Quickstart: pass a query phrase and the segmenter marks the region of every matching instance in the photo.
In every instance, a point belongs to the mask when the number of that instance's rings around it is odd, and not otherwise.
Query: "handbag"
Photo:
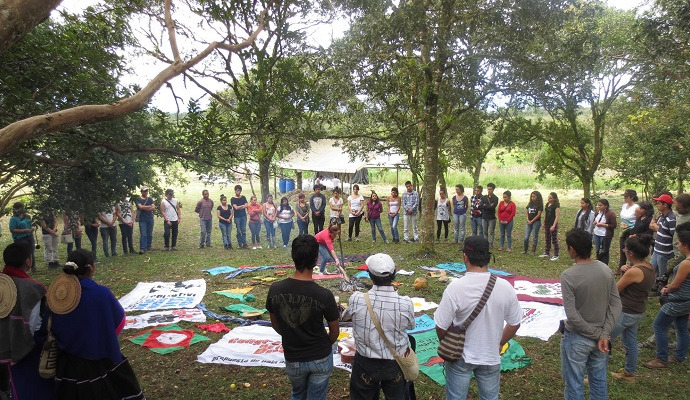
[[[417,379],[419,375],[419,365],[417,356],[410,346],[404,355],[398,355],[391,343],[384,334],[377,316],[373,310],[368,291],[364,295],[364,296],[369,313],[380,336],[386,344],[389,350],[402,370],[404,376],[407,381],[413,381]]]
[[[70,244],[74,243],[74,239],[71,233],[69,234],[62,234],[61,237],[61,242],[65,244]]]
[[[56,340],[52,333],[52,314],[48,320],[47,326],[48,334],[42,349],[39,361],[39,375],[45,379],[51,379],[55,377],[58,352]]]
[[[443,338],[439,343],[438,352],[439,357],[448,362],[454,362],[459,360],[462,356],[464,348],[465,336],[467,330],[475,318],[477,317],[484,307],[494,287],[496,280],[496,275],[491,274],[485,290],[480,299],[477,305],[470,315],[459,327],[455,327],[452,322]]]

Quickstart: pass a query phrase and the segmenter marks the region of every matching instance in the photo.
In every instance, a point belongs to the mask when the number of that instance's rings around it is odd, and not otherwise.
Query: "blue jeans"
[[[200,247],[206,246],[209,247],[211,246],[212,219],[206,220],[200,219]]]
[[[99,230],[102,241],[102,246],[105,257],[109,257],[108,246],[108,240],[110,241],[111,253],[113,257],[117,255],[116,247],[117,249],[117,227],[114,225],[109,227],[100,227]]]
[[[391,227],[391,233],[393,240],[398,241],[399,241],[399,234],[397,226],[398,224],[399,218],[399,214],[396,214],[395,217],[390,217],[390,215],[388,216],[390,225]]]
[[[386,236],[382,227],[382,223],[380,218],[373,218],[369,220],[371,228],[372,238],[375,243],[376,239],[376,229],[378,229],[384,243],[388,242]]]
[[[298,231],[298,235],[306,234],[309,235],[308,231],[309,221],[304,221],[298,217],[297,219]]]
[[[154,221],[151,217],[151,219],[140,219],[139,223],[140,235],[140,251],[146,251],[152,247],[152,236]]]
[[[475,216],[471,217],[471,224],[472,236],[483,236],[483,220],[482,216],[474,217]]]
[[[596,255],[596,259],[608,265],[610,257],[610,247],[612,238],[608,238],[604,236],[593,235],[594,244],[595,244]]]
[[[326,265],[329,261],[333,262],[335,261],[331,255],[330,251],[328,249],[325,244],[319,244],[319,253],[321,257],[320,270],[321,274],[325,271]]]
[[[673,257],[673,253],[669,254],[662,254],[654,251],[650,260],[650,264],[654,267],[655,273],[656,278],[660,278],[663,275],[667,275],[667,261]]]
[[[506,224],[499,224],[500,238],[500,246],[503,247],[507,235],[507,248],[512,250],[512,232],[514,225],[514,220],[512,220]]]
[[[220,222],[219,225],[220,231],[221,229],[222,241],[224,246],[231,246],[231,239],[232,225],[233,224],[229,223]]]
[[[292,221],[291,221],[287,223],[279,223],[280,230],[282,235],[283,245],[286,246],[288,245],[292,227],[293,225]]]
[[[246,239],[246,229],[247,217],[246,216],[242,217],[235,217],[235,224],[237,229],[236,232],[236,237],[238,245],[239,246],[247,244]]]
[[[621,340],[626,352],[625,370],[633,375],[636,371],[638,357],[637,334],[640,322],[645,314],[636,314],[622,313],[620,318],[617,324],[612,331],[610,335],[612,343],[621,334]]]
[[[607,364],[608,354],[599,350],[597,341],[585,337],[577,333],[565,330],[561,343],[561,362],[562,374],[565,385],[564,400],[584,400],[584,375],[587,370],[589,385],[590,400],[607,400]]]
[[[453,213],[454,233],[454,238],[455,242],[464,242],[466,234],[466,222],[467,214],[458,215]]]
[[[527,224],[525,225],[524,244],[524,252],[528,251],[530,233],[533,237],[532,252],[536,251],[536,249],[538,242],[539,231],[541,227],[541,219],[532,223],[531,225]]]
[[[273,225],[273,221],[270,221],[266,219],[264,221],[264,225],[266,229],[266,235],[267,241],[269,245],[270,246],[275,239],[275,229]]]
[[[653,325],[656,340],[657,354],[657,358],[667,363],[669,357],[668,346],[668,337],[667,328],[673,323],[676,329],[676,348],[674,354],[675,359],[681,362],[684,361],[687,355],[689,346],[688,319],[688,314],[674,317],[666,314],[660,310],[654,320]]]
[[[329,356],[318,360],[303,362],[290,362],[286,361],[286,373],[292,385],[291,400],[326,400],[329,380],[331,374],[334,367],[333,362],[333,355],[329,353]]]
[[[260,244],[261,240],[260,239],[261,221],[250,221],[249,224],[251,235],[252,244]]]
[[[490,247],[493,247],[495,236],[496,219],[483,219],[482,222],[483,235],[489,242]]]
[[[498,400],[500,384],[500,364],[494,365],[480,365],[465,363],[462,358],[455,362],[445,362],[446,386],[446,398],[449,400],[466,400],[472,374],[474,373],[479,392],[479,400]]]

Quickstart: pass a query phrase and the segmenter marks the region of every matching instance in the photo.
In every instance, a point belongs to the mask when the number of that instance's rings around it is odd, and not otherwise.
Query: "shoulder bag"
[[[374,311],[367,291],[364,295],[367,307],[373,322],[380,336],[384,341],[401,369],[406,380],[409,381],[413,381],[417,379],[419,375],[419,365],[417,356],[410,346],[404,355],[398,355],[388,338],[385,336],[377,316]]]
[[[496,280],[496,275],[492,274],[491,275],[484,292],[477,305],[468,318],[457,328],[451,323],[445,335],[439,344],[438,351],[439,357],[448,362],[454,362],[459,360],[462,356],[464,348],[465,336],[467,330],[475,318],[477,317],[484,307],[494,287]]]
[[[52,333],[52,315],[49,317],[47,325],[48,333],[41,352],[39,362],[39,375],[45,379],[51,379],[55,377],[58,352],[56,340]]]

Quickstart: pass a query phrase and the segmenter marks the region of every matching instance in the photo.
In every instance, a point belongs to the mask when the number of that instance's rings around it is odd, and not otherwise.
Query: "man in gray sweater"
[[[621,314],[622,306],[613,273],[605,263],[591,259],[592,245],[592,236],[582,229],[573,229],[566,234],[567,253],[576,263],[561,274],[561,288],[566,318],[561,347],[562,376],[565,382],[564,400],[584,399],[584,375],[587,370],[589,383],[590,399],[607,399],[607,360],[609,349],[609,335]]]

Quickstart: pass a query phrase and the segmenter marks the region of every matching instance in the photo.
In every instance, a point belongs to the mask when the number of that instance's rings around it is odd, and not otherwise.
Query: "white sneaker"
[[[354,241],[358,242],[359,240],[360,239],[356,236],[354,239]]]
[[[550,258],[550,255],[545,253],[546,254],[542,254],[537,257],[541,258]]]
[[[554,256],[550,258],[550,261],[555,261],[559,259],[559,258],[558,256]]]
[[[258,248],[256,246],[252,246],[252,250],[256,250]]]

